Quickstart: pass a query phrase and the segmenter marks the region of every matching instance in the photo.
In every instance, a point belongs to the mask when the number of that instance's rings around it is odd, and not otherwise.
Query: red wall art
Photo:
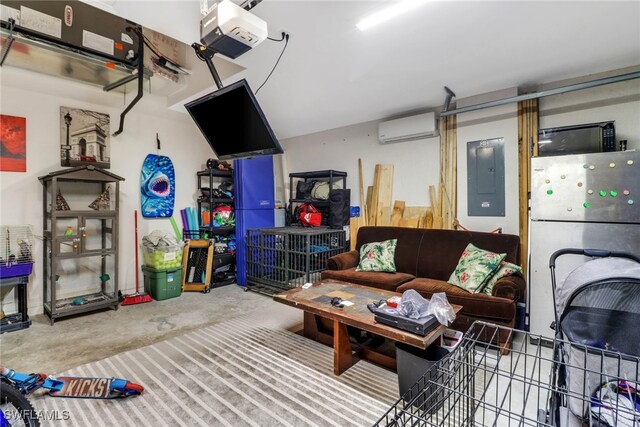
[[[0,171],[26,172],[26,118],[6,115],[0,115]]]

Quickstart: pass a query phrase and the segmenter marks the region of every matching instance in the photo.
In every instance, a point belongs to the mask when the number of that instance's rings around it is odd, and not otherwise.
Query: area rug
[[[291,426],[371,426],[398,398],[397,378],[394,373],[361,360],[340,376],[333,375],[333,353],[331,348],[307,339],[298,334],[302,319],[301,311],[284,306],[274,314],[253,313],[187,334],[78,367],[62,374],[71,376],[120,377],[144,385],[144,395],[125,399],[109,400],[55,398],[40,394],[31,397],[43,425],[108,426]]]

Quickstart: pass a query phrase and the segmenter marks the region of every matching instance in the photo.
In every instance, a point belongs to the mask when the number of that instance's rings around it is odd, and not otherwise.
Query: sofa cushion
[[[500,267],[500,264],[506,255],[505,253],[499,254],[478,248],[471,243],[469,243],[461,255],[457,265],[449,278],[448,283],[473,293],[479,292],[489,279]]]
[[[423,237],[421,245],[417,246],[419,253],[415,253],[416,247],[411,256],[416,264],[415,271],[409,271],[417,277],[427,277],[446,281],[454,270],[461,254],[468,244],[472,243],[477,247],[496,253],[507,253],[504,261],[520,264],[519,237],[514,235],[477,232],[430,229],[423,229],[422,233]],[[398,252],[396,257],[397,269],[401,271],[398,265]],[[384,238],[394,238],[385,233]],[[401,245],[400,239],[397,245]]]
[[[500,278],[516,274],[522,272],[522,268],[517,265],[503,261],[502,261],[498,269],[486,282],[481,292],[492,296],[493,289],[496,283]]]
[[[381,242],[373,242],[362,245],[360,249],[360,256],[359,263],[355,270],[358,272],[362,272],[366,271],[373,272],[384,272],[395,273],[396,271],[395,263],[394,259],[397,241],[397,239],[392,239]]]
[[[321,275],[321,279],[333,279],[372,287],[391,291],[395,291],[398,286],[415,278],[412,275],[399,272],[395,273],[373,272],[357,272],[355,268],[351,268],[344,270],[324,270]]]
[[[356,249],[359,250],[364,243],[377,242],[393,239],[397,239],[395,258],[396,271],[412,275],[417,276],[416,272],[418,261],[418,252],[423,236],[422,230],[413,228],[382,226],[369,226],[365,227],[360,227],[358,231]],[[461,249],[457,256],[463,251]]]
[[[420,293],[424,298],[430,298],[434,293],[441,292],[445,292],[450,303],[460,305],[463,307],[460,313],[469,316],[489,321],[494,320],[502,322],[511,322],[515,317],[515,304],[513,300],[488,295],[480,293],[473,294],[455,286],[453,286],[444,281],[425,278],[417,278],[403,284],[396,289],[397,292],[403,292],[409,289],[414,289]]]

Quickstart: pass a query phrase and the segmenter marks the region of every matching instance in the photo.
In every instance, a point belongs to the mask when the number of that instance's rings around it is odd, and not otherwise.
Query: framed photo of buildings
[[[108,114],[61,106],[60,111],[60,146],[61,166],[71,167],[90,164],[106,169],[110,168],[110,118]]]

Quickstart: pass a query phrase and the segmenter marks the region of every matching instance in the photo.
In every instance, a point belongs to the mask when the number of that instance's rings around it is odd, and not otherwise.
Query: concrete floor
[[[129,350],[141,347],[254,311],[278,305],[269,297],[252,292],[246,292],[235,284],[211,290],[209,294],[190,292],[176,298],[136,305],[122,306],[116,311],[110,309],[58,320],[52,327],[45,315],[31,316],[32,324],[29,329],[0,334],[0,364],[22,372],[44,372],[48,374],[56,374],[77,366],[102,359]]]

